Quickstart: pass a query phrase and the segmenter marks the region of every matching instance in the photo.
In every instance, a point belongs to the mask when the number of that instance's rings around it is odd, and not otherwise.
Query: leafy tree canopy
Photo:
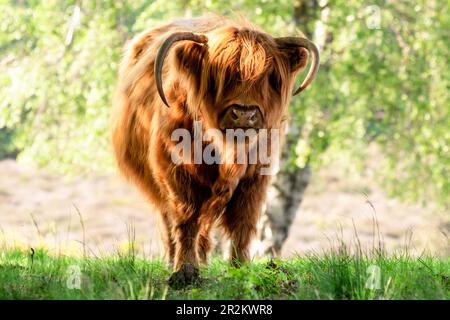
[[[377,179],[395,195],[418,201],[437,202],[448,207],[449,181],[449,67],[449,6],[447,1],[360,1],[318,0],[307,26],[294,19],[293,1],[244,0],[228,1],[221,0],[91,1],[2,1],[0,5],[0,157],[19,152],[19,158],[70,172],[89,169],[102,170],[112,167],[108,130],[110,103],[115,83],[117,68],[124,43],[138,32],[176,17],[200,15],[209,12],[229,15],[238,12],[274,35],[296,34],[296,30],[313,30],[309,35],[320,45],[322,58],[321,69],[315,84],[291,102],[292,120],[302,128],[301,137],[292,152],[290,163],[293,169],[304,166],[308,162],[315,166],[337,160],[349,169],[362,169],[374,144],[384,160],[378,166]]]

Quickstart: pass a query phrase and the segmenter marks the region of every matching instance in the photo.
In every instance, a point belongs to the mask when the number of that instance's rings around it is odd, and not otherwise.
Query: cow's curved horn
[[[303,91],[313,80],[319,68],[319,64],[320,60],[319,51],[315,44],[309,40],[305,38],[299,37],[283,37],[279,38],[276,38],[276,40],[282,43],[287,44],[294,46],[298,46],[307,49],[310,54],[312,58],[311,65],[306,77],[303,81],[299,88],[293,93],[294,96]]]
[[[154,71],[158,93],[161,99],[167,107],[170,107],[165,96],[162,83],[162,72],[164,61],[167,55],[169,50],[174,43],[179,41],[188,40],[193,41],[199,43],[205,43],[209,40],[206,36],[202,35],[198,35],[191,32],[178,32],[172,34],[164,40],[162,44],[157,53],[154,66]]]

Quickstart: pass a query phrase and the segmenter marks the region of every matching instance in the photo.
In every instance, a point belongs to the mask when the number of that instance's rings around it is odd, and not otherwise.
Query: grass
[[[198,284],[179,290],[169,288],[166,281],[172,271],[164,262],[157,260],[150,261],[138,257],[134,254],[118,255],[107,258],[81,258],[65,256],[51,256],[44,250],[34,250],[27,252],[17,249],[4,249],[0,255],[0,299],[450,299],[450,258],[418,257],[411,257],[406,254],[389,257],[381,251],[366,255],[360,251],[352,255],[344,245],[339,248],[317,255],[300,256],[287,260],[260,260],[247,263],[237,270],[220,258],[213,258],[209,264],[201,268],[201,279]]]

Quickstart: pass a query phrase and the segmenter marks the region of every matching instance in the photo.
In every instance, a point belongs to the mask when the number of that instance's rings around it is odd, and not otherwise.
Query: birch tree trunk
[[[296,214],[303,200],[304,194],[311,178],[311,169],[308,163],[302,168],[288,166],[287,163],[292,154],[291,150],[295,147],[299,140],[301,133],[301,129],[298,123],[291,121],[281,154],[280,169],[278,173],[273,179],[270,187],[265,209],[262,215],[258,231],[258,236],[257,253],[262,254],[268,254],[274,256],[280,255],[283,245],[287,238]],[[317,0],[301,1],[294,1],[294,20],[299,29],[310,39],[312,35],[308,27],[308,22],[316,17],[318,6]]]

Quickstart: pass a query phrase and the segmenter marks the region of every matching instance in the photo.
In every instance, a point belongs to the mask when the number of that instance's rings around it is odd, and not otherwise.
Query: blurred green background
[[[440,0],[428,1],[344,1],[336,0],[306,1],[269,0],[199,1],[178,0],[134,1],[0,1],[0,158],[15,157],[70,174],[92,171],[110,171],[113,167],[108,128],[111,99],[115,84],[118,64],[124,44],[138,32],[177,17],[191,17],[211,12],[232,16],[236,11],[275,36],[294,35],[299,29],[317,43],[321,51],[321,67],[316,81],[303,93],[293,99],[290,108],[293,122],[302,129],[291,151],[290,166],[301,168],[307,163],[316,169],[328,163],[339,163],[339,169],[354,173],[363,172],[369,161],[375,162],[373,178],[391,195],[415,202],[449,206],[450,146],[449,115],[449,31],[450,25],[449,2]]]

